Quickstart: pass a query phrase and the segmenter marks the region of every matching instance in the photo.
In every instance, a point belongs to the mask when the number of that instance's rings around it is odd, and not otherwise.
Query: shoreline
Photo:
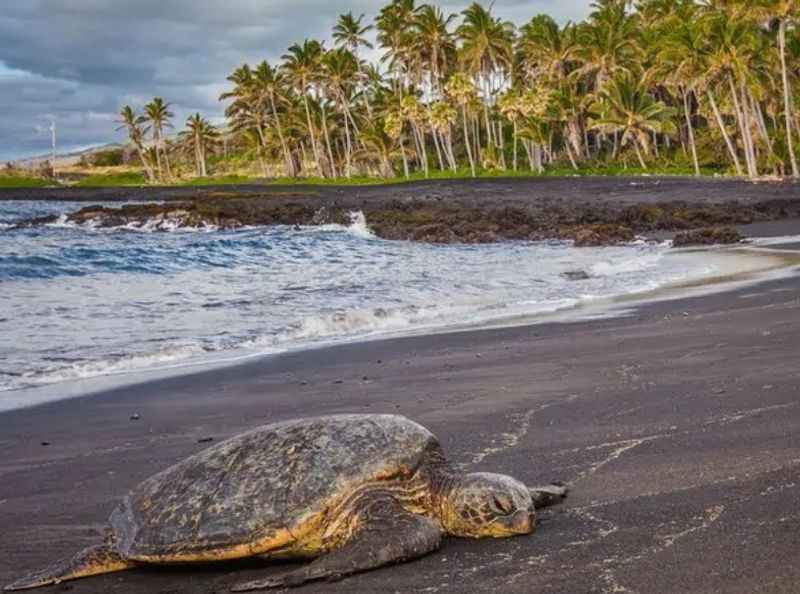
[[[666,257],[680,257],[690,253],[697,253],[713,259],[720,270],[708,276],[692,280],[671,282],[653,289],[643,289],[601,298],[582,299],[574,304],[547,311],[509,315],[458,325],[410,327],[404,330],[380,331],[366,335],[335,337],[308,344],[291,345],[273,352],[258,351],[216,352],[198,359],[172,362],[141,369],[134,369],[42,384],[0,393],[0,400],[12,400],[11,404],[0,405],[0,415],[17,410],[46,405],[53,402],[83,398],[112,390],[235,367],[287,354],[298,354],[356,344],[371,344],[413,337],[427,337],[521,327],[533,327],[550,323],[577,323],[597,319],[621,317],[636,309],[660,301],[671,301],[733,290],[795,275],[800,269],[800,252],[792,249],[783,250],[747,245],[734,247],[704,248],[687,248],[668,253]]]
[[[0,414],[0,428],[5,452],[0,489],[0,551],[8,561],[0,571],[2,583],[97,539],[103,520],[126,490],[151,474],[205,446],[197,440],[219,440],[258,425],[287,418],[344,412],[384,412],[408,415],[434,430],[455,462],[468,469],[511,473],[532,484],[558,478],[573,485],[566,506],[545,514],[535,536],[496,542],[449,539],[440,552],[414,563],[359,576],[337,584],[311,584],[304,592],[411,591],[442,583],[442,591],[469,592],[492,587],[511,592],[543,591],[568,594],[592,591],[608,577],[633,592],[715,591],[720,592],[783,592],[800,577],[800,551],[795,542],[800,496],[794,486],[800,455],[796,357],[800,341],[800,277],[794,276],[729,291],[643,305],[626,317],[398,339],[282,355],[229,368],[120,388],[102,394]],[[213,567],[160,568],[93,578],[70,584],[75,593],[170,591],[178,594],[224,592],[232,583],[282,569],[244,564]],[[707,572],[709,561],[721,571]]]

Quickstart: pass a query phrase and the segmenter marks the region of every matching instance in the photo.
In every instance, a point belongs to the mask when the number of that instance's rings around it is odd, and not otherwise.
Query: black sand
[[[260,424],[293,417],[348,412],[387,412],[407,415],[434,430],[454,460],[468,469],[506,472],[532,484],[558,479],[571,483],[574,493],[562,508],[543,514],[540,529],[534,536],[501,541],[448,540],[442,550],[420,561],[358,576],[339,583],[310,585],[300,592],[533,592],[550,593],[799,592],[800,586],[800,276],[728,292],[643,306],[625,318],[389,340],[279,356],[225,369],[154,382],[0,415],[0,584],[96,541],[109,513],[130,486],[203,447],[202,438],[220,440]],[[176,594],[226,592],[231,584],[282,569],[248,565],[131,571],[69,583],[41,592]],[[787,223],[772,230],[778,234],[799,233],[800,227]]]

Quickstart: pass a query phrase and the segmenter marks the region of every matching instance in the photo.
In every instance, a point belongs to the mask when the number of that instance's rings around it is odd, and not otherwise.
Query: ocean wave
[[[331,232],[331,231],[348,233],[356,237],[364,239],[375,239],[376,235],[369,228],[365,214],[361,211],[354,211],[349,213],[351,224],[346,226],[334,223],[326,224],[318,226],[307,227],[305,228],[314,231]]]
[[[209,353],[207,349],[198,344],[168,346],[151,353],[134,354],[106,359],[88,360],[79,361],[69,365],[59,366],[51,366],[46,369],[25,373],[15,382],[9,382],[9,386],[18,383],[30,386],[43,385],[91,378],[101,376],[114,375],[144,370],[154,370],[165,364],[186,361],[204,354]]]
[[[594,276],[609,277],[623,274],[641,272],[656,267],[664,256],[664,252],[654,252],[656,253],[640,254],[633,257],[602,261],[594,264],[590,267],[590,273]]]

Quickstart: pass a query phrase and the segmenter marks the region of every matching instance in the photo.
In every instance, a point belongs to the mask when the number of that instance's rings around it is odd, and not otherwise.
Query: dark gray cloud
[[[363,0],[141,0],[22,0],[2,2],[0,9],[0,161],[23,155],[45,153],[50,142],[46,130],[50,116],[57,118],[62,146],[73,147],[102,143],[119,137],[114,131],[115,114],[123,103],[140,105],[158,94],[173,103],[178,122],[196,110],[217,118],[223,110],[217,99],[225,87],[225,78],[239,63],[279,58],[289,44],[307,37],[326,38],[338,14],[351,10],[372,17],[384,3]],[[562,20],[583,18],[591,0],[496,0],[494,9],[502,16],[521,24],[537,13],[546,12]],[[452,12],[461,10],[467,2],[448,0],[437,4]]]

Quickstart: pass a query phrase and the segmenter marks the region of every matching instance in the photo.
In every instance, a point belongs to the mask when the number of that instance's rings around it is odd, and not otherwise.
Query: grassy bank
[[[12,176],[0,175],[0,188],[29,188],[46,187],[54,183],[50,182],[42,178],[22,176]]]
[[[242,175],[222,175],[176,181],[170,184],[156,184],[177,187],[194,187],[257,184],[294,186],[356,186],[389,185],[429,180],[473,180],[470,169],[460,169],[455,172],[449,171],[431,170],[427,177],[421,172],[415,172],[408,177],[401,176],[390,178],[363,176],[354,176],[350,178],[286,177],[267,179],[262,177]],[[516,178],[540,178],[594,176],[625,177],[648,176],[694,176],[694,170],[690,167],[677,166],[647,169],[618,166],[600,165],[582,167],[577,170],[568,166],[551,167],[541,174],[523,169],[516,172],[508,170],[478,170],[475,179]],[[85,188],[131,187],[148,185],[143,173],[134,171],[119,172],[104,172],[84,174],[73,184],[65,184]],[[55,181],[40,178],[21,176],[0,176],[0,188],[44,187],[58,185]],[[706,167],[701,174],[706,177],[727,176],[730,172]]]

